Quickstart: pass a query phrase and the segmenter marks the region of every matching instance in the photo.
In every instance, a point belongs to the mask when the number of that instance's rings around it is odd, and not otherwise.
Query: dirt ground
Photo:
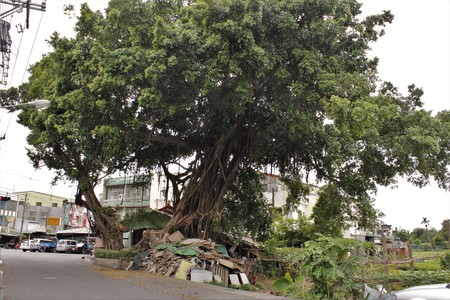
[[[99,272],[113,279],[117,279],[130,281],[133,285],[140,286],[145,286],[146,282],[149,278],[153,278],[161,276],[161,275],[154,274],[139,270],[133,270],[127,271],[123,270],[119,270],[108,268],[94,268],[94,271]],[[272,284],[275,279],[267,279],[261,279],[257,280],[257,289],[252,291],[264,294],[276,295],[281,296],[279,293],[272,289]]]

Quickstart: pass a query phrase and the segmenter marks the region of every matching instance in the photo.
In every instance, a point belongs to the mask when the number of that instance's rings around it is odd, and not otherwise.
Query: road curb
[[[4,271],[0,270],[0,299],[3,299],[3,272]],[[0,268],[2,265],[2,260],[0,260]]]

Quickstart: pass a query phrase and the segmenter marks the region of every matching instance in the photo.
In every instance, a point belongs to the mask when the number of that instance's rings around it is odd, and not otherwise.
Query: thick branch
[[[145,142],[158,144],[167,145],[177,145],[182,147],[189,148],[192,146],[191,143],[188,142],[175,137],[169,136],[148,135],[144,134],[138,134],[140,133],[133,135],[133,140],[137,141],[138,142]]]

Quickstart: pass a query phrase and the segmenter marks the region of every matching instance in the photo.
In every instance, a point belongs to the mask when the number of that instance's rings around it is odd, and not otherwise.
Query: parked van
[[[75,240],[70,240],[62,239],[57,242],[56,248],[56,252],[65,252],[67,253],[74,252],[78,242]]]

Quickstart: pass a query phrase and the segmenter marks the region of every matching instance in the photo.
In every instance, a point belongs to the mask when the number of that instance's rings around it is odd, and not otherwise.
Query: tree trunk
[[[163,233],[169,232],[172,228],[178,230],[188,237],[202,238],[205,239],[211,236],[214,221],[220,220],[222,207],[223,198],[228,190],[228,185],[235,177],[247,147],[236,147],[236,133],[230,134],[231,135],[222,137],[214,147],[209,148],[203,152],[204,156],[190,178],[183,195],[175,209],[174,216],[169,222],[163,230]],[[232,136],[233,141],[227,137]]]
[[[82,188],[81,191],[84,196],[86,200],[86,206],[89,211],[91,211],[94,217],[94,226],[93,231],[101,238],[102,238],[105,249],[110,250],[119,250],[123,249],[122,234],[116,226],[115,221],[115,213],[112,208],[103,208],[94,192],[93,188]]]

